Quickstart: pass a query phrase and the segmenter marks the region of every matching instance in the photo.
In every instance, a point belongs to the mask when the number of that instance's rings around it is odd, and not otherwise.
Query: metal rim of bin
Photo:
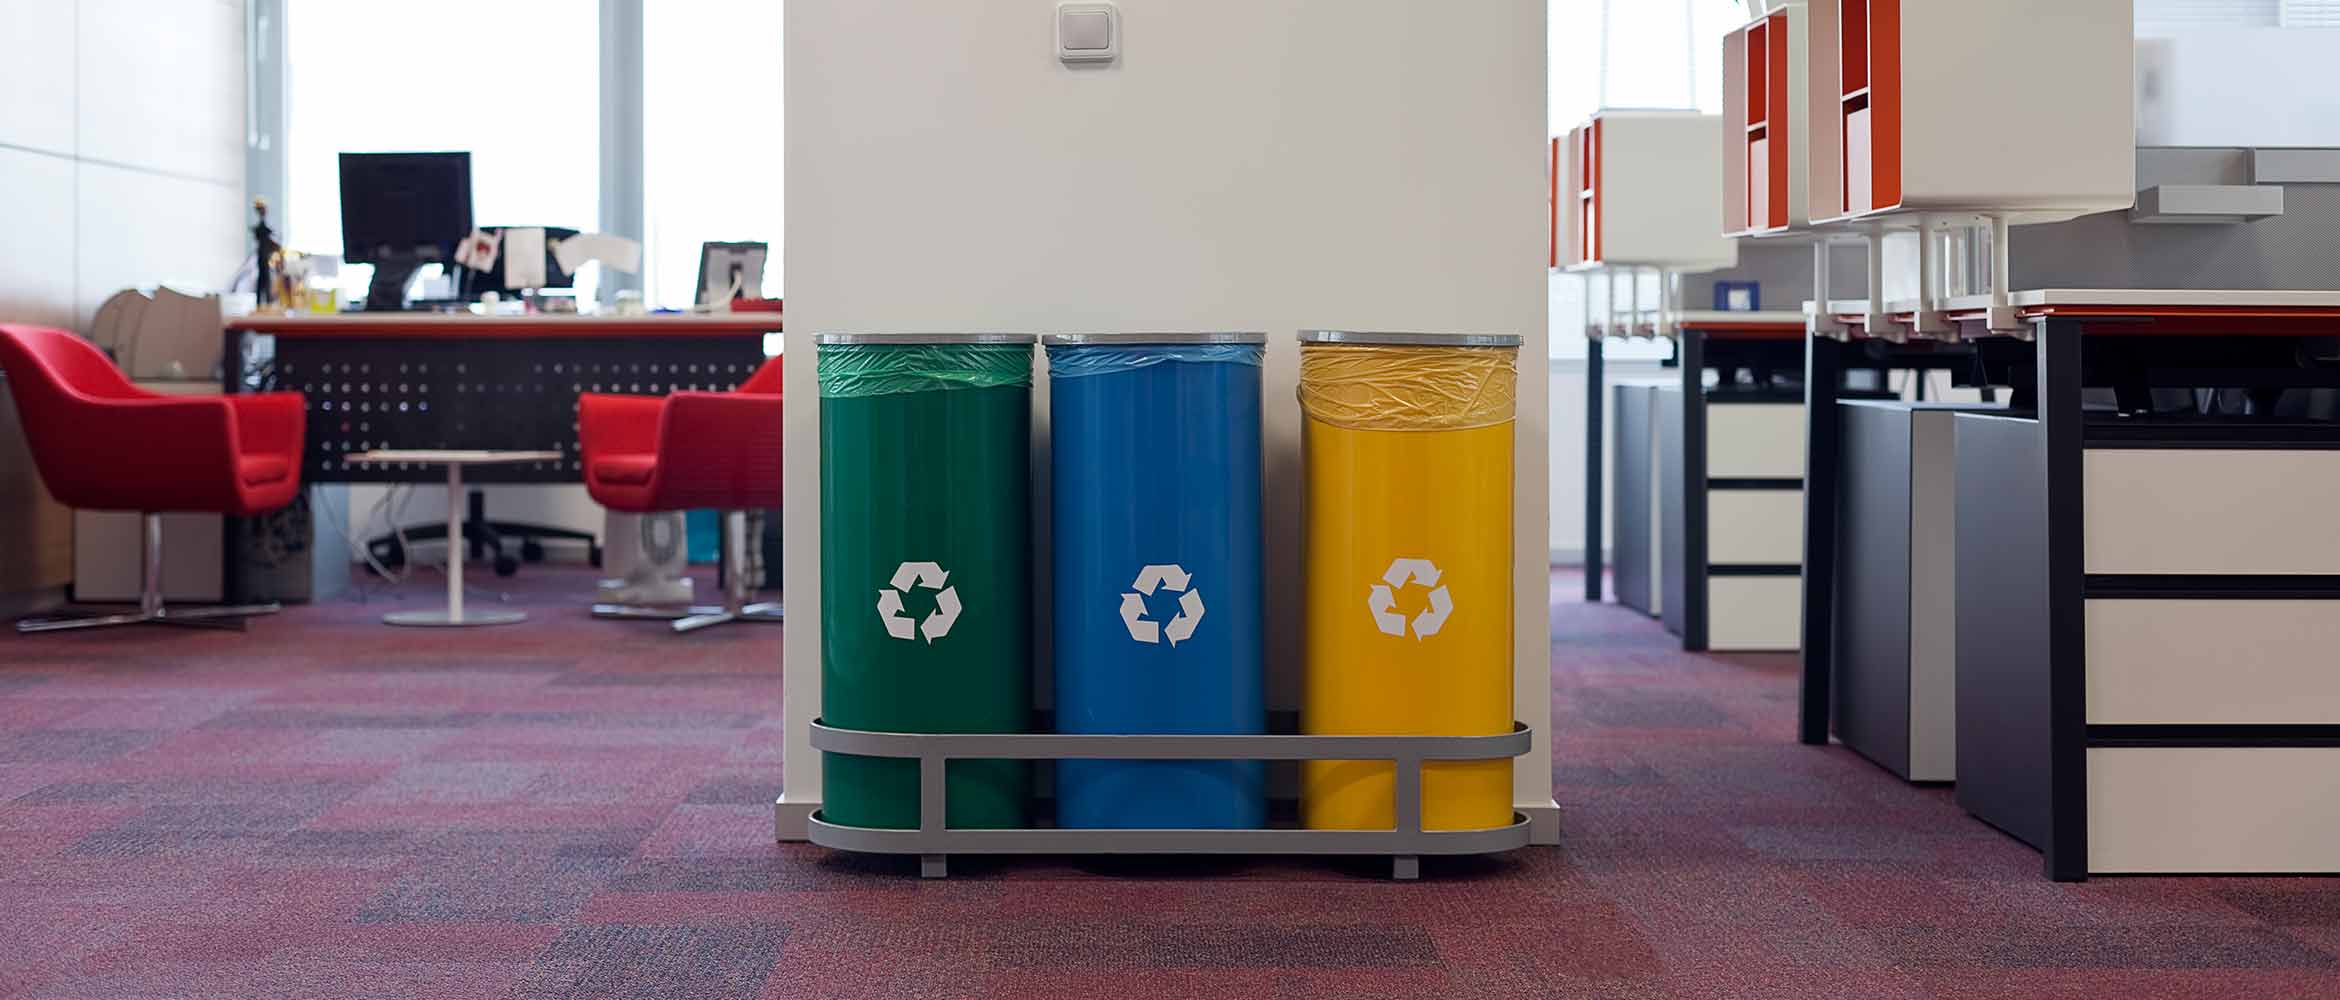
[[[885,829],[829,824],[817,811],[810,817],[808,839],[819,846],[868,853],[919,854],[926,877],[943,877],[948,854],[1184,854],[1391,855],[1397,879],[1417,878],[1419,856],[1490,854],[1527,845],[1530,821],[1516,811],[1507,826],[1469,830],[1424,830],[1422,824],[1422,763],[1435,760],[1487,760],[1521,756],[1532,748],[1532,730],[1517,721],[1510,733],[1489,736],[1086,734],[935,734],[878,732],[830,727],[816,719],[811,724],[811,747],[816,750],[864,756],[916,759],[920,765],[920,826],[916,829]],[[1389,760],[1395,765],[1395,824],[1387,830],[1244,829],[956,829],[946,826],[946,763],[952,759],[1329,760]]]
[[[1298,341],[1303,344],[1347,344],[1381,346],[1458,347],[1463,348],[1516,348],[1522,346],[1522,338],[1514,334],[1310,330],[1298,332]]]
[[[819,346],[848,345],[906,346],[983,344],[1002,345],[1030,345],[1036,342],[1037,336],[1033,334],[991,332],[987,333],[833,333],[816,335],[815,342]]]
[[[1265,345],[1268,336],[1262,332],[1222,331],[1218,332],[1105,332],[1044,335],[1041,339],[1043,346],[1142,346],[1164,344],[1206,344]]]

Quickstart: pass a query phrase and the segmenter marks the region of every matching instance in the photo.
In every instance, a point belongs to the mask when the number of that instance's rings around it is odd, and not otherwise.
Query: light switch
[[[1056,34],[1060,60],[1067,62],[1108,62],[1117,58],[1119,47],[1119,20],[1117,8],[1109,3],[1063,3],[1058,5]]]
[[[1064,48],[1071,51],[1096,51],[1108,48],[1110,41],[1110,14],[1090,11],[1069,11],[1064,14],[1063,28]]]

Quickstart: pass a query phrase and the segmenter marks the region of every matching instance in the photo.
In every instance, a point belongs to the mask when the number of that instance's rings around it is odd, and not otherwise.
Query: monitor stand
[[[373,275],[370,282],[365,305],[366,311],[403,311],[406,307],[406,290],[418,270],[425,261],[415,257],[385,257],[375,261]]]

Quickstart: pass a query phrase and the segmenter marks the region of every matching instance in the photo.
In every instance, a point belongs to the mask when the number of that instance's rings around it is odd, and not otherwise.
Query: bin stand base
[[[805,842],[809,840],[809,818],[820,807],[818,802],[791,802],[784,793],[775,800],[775,832],[777,842]],[[1540,804],[1516,806],[1516,810],[1531,820],[1531,845],[1556,845],[1560,843],[1560,811],[1555,801],[1546,801]]]
[[[949,877],[948,854],[921,854],[919,858],[921,879],[945,879]],[[1392,879],[1398,881],[1415,881],[1420,879],[1420,857],[1416,855],[1394,855],[1392,859]]]

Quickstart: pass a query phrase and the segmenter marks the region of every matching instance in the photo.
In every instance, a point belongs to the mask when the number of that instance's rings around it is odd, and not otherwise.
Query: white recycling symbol
[[[1121,594],[1120,614],[1132,638],[1140,643],[1158,644],[1165,635],[1172,646],[1191,637],[1206,611],[1199,590],[1191,588],[1191,575],[1180,566],[1173,565],[1149,565],[1142,568],[1132,586],[1136,591]],[[1180,613],[1165,625],[1146,619],[1145,597],[1153,595],[1158,589],[1181,594],[1179,601]]]
[[[876,610],[888,634],[899,640],[913,640],[921,633],[929,644],[947,635],[963,608],[954,587],[947,585],[947,572],[934,562],[903,562],[890,579],[890,588],[878,591]],[[936,591],[935,608],[921,623],[904,615],[904,598],[913,585]]]
[[[1454,609],[1448,588],[1438,584],[1441,572],[1435,564],[1425,559],[1397,558],[1382,577],[1384,582],[1373,586],[1369,598],[1369,608],[1380,631],[1388,635],[1402,637],[1407,634],[1408,620],[1396,610],[1396,590],[1411,581],[1429,589],[1427,608],[1412,618],[1411,627],[1417,640],[1437,634]]]

